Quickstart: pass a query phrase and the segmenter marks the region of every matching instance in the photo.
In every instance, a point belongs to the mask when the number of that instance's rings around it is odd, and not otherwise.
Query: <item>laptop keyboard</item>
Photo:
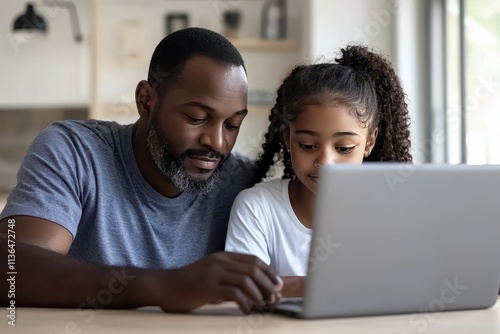
[[[285,305],[291,305],[302,306],[303,304],[303,298],[286,298],[281,301],[280,304]]]

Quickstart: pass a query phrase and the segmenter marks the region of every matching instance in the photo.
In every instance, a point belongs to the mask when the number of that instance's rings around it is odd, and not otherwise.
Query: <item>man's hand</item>
[[[254,256],[227,252],[220,252],[208,256],[190,265],[171,272],[174,277],[170,277],[174,284],[169,287],[163,287],[164,294],[161,298],[159,304],[165,312],[187,312],[206,304],[212,304],[227,301],[233,301],[237,303],[243,312],[247,313],[264,308],[266,305],[276,303],[281,298],[280,291],[283,286],[281,279],[275,275],[270,267]]]

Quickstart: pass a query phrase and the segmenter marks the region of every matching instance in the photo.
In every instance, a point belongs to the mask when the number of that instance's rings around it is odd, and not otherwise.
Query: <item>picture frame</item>
[[[189,14],[187,13],[170,13],[166,15],[166,33],[167,35],[172,33],[178,30],[183,29],[189,27]]]

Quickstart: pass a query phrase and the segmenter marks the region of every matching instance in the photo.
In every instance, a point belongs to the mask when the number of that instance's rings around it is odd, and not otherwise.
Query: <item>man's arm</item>
[[[13,232],[15,233],[16,241],[37,246],[49,250],[66,255],[70,248],[73,240],[71,233],[64,227],[51,221],[35,217],[27,216],[13,216],[0,221],[0,235],[7,235],[9,227],[8,226],[9,219],[15,223],[11,226],[14,226]]]
[[[15,298],[16,306],[89,308],[134,308],[144,306],[160,306],[165,312],[186,312],[208,303],[216,303],[224,301],[235,301],[245,313],[262,306],[268,301],[274,300],[276,292],[281,289],[277,278],[269,267],[254,256],[222,252],[210,255],[188,266],[174,270],[152,270],[127,267],[96,266],[81,263],[65,255],[71,244],[71,234],[62,227],[49,221],[39,220],[29,217],[18,216],[0,221],[0,258],[2,271],[0,278],[0,304],[5,306],[9,304],[8,293],[9,288],[7,270],[9,250],[7,238],[9,219],[15,219],[15,271],[17,272],[15,284]],[[39,222],[43,223],[34,228]]]

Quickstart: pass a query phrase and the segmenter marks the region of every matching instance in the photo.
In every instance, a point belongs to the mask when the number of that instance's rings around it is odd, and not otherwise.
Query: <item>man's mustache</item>
[[[214,150],[202,149],[197,150],[195,149],[190,149],[185,151],[181,154],[180,158],[183,159],[190,156],[203,156],[212,159],[224,160],[225,156],[225,155],[221,153]]]

